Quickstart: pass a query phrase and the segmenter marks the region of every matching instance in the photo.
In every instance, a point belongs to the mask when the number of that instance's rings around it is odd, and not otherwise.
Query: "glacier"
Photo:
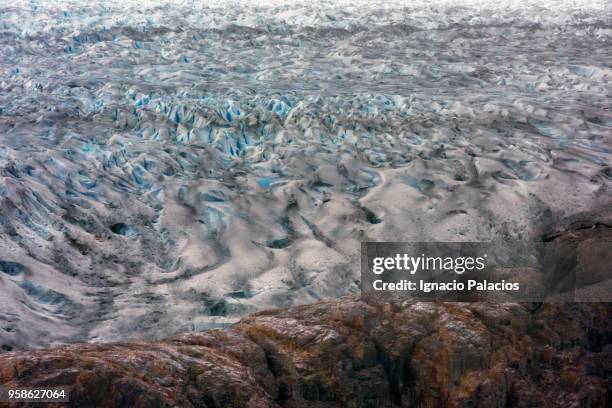
[[[4,351],[70,342],[157,338],[180,331],[222,327],[251,312],[359,292],[360,243],[364,241],[475,241],[536,239],[565,223],[593,224],[612,220],[612,9],[606,1],[419,0],[415,1],[170,1],[4,1],[0,6],[0,345]]]

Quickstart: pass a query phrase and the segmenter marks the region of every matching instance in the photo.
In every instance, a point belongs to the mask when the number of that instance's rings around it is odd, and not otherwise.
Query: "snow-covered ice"
[[[7,350],[80,340],[103,341],[161,337],[182,330],[201,330],[226,324],[248,312],[359,292],[360,241],[535,239],[564,222],[608,222],[612,205],[612,8],[604,1],[530,1],[488,0],[207,2],[203,1],[0,1],[0,346]]]

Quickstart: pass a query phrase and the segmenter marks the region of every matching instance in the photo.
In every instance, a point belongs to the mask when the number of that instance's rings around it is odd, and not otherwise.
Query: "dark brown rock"
[[[140,407],[172,406],[191,407],[270,407],[487,406],[606,406],[610,401],[609,387],[612,370],[612,307],[606,303],[553,305],[426,303],[390,304],[350,297],[310,305],[256,314],[245,319],[230,329],[178,335],[160,342],[116,344],[79,344],[49,349],[7,353],[0,355],[0,382],[10,386],[49,387],[67,385],[71,387],[70,405],[85,407],[135,406]]]

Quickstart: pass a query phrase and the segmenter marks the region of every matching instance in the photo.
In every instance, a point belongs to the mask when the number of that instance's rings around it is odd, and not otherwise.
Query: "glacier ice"
[[[609,217],[612,206],[612,56],[612,10],[605,1],[415,0],[325,2],[273,0],[267,2],[18,0],[0,2],[0,341],[14,349],[79,340],[98,341],[158,337],[183,330],[219,327],[257,309],[302,303],[359,291],[360,241],[533,239],[567,218]]]

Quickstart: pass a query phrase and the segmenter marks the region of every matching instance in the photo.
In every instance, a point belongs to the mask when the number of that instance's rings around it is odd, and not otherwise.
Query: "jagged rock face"
[[[375,299],[344,298],[305,306],[256,314],[227,329],[182,334],[154,343],[79,344],[44,350],[6,353],[0,357],[0,383],[24,386],[71,386],[70,405],[105,407],[123,406],[278,407],[488,406],[604,406],[611,402],[609,377],[612,372],[612,307],[606,303],[553,305],[426,303],[381,303]]]

